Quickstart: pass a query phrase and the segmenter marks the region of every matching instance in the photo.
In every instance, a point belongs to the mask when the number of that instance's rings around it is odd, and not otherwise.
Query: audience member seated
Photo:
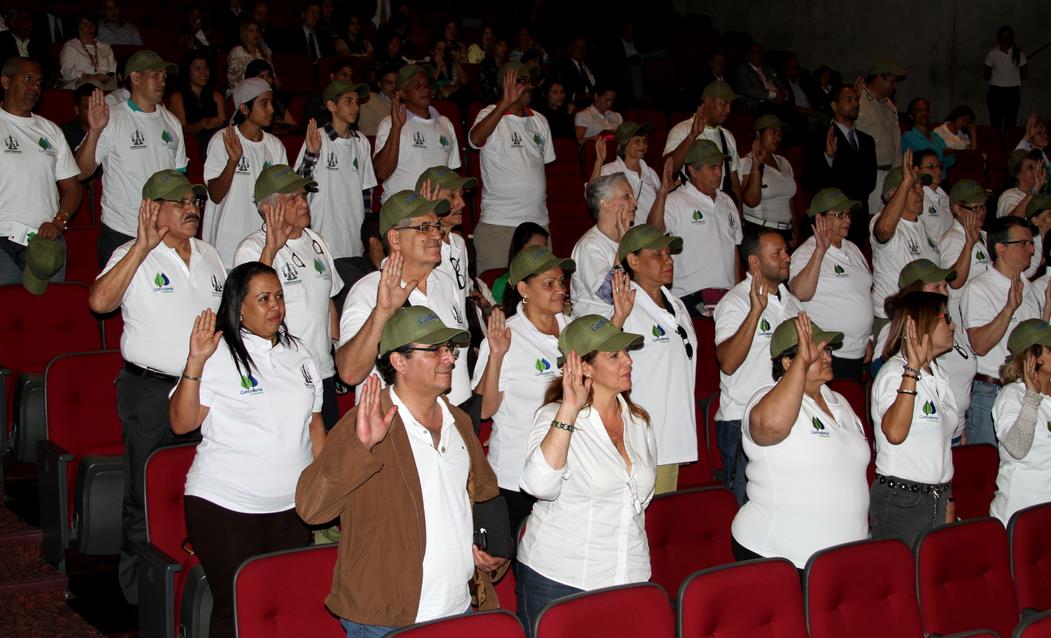
[[[795,54],[790,53],[784,57],[782,64],[782,71],[783,81],[787,88],[788,95],[787,104],[791,104],[798,120],[806,122],[806,131],[796,131],[798,140],[802,143],[806,135],[811,135],[820,130],[828,123],[828,116],[821,107],[827,106],[827,97],[823,99],[815,94],[818,90],[812,84],[808,75],[804,73]]]
[[[227,70],[227,85],[226,95],[231,96],[235,88],[245,77],[245,71],[248,64],[254,60],[263,60],[272,65],[271,51],[263,45],[261,24],[253,18],[247,17],[240,21],[240,43],[232,47],[228,55]]]
[[[589,211],[596,221],[595,225],[581,236],[574,246],[572,256],[576,265],[571,285],[574,316],[599,315],[608,318],[616,316],[613,291],[616,286],[617,252],[619,242],[635,220],[637,205],[631,185],[623,173],[616,173],[592,180],[587,186],[585,195]],[[626,315],[621,311],[619,318],[613,321],[618,327],[622,325]]]
[[[1051,161],[1047,154],[1047,149],[1049,142],[1049,138],[1048,125],[1046,119],[1035,113],[1031,113],[1028,119],[1025,134],[1016,147],[1016,150],[1038,150],[1041,152],[1046,169],[1051,170]]]
[[[74,118],[61,125],[62,131],[70,149],[76,149],[84,138],[90,127],[89,119],[90,99],[97,86],[91,83],[83,83],[73,92],[73,112]]]
[[[715,48],[708,56],[705,69],[703,68],[698,78],[698,86],[705,87],[714,82],[718,81],[727,82],[725,75],[725,68],[726,64],[725,53]]]
[[[462,47],[452,47],[444,40],[438,40],[434,46],[432,56],[435,66],[435,87],[438,97],[442,97],[452,99],[465,84],[467,79],[463,66],[465,57]]]
[[[191,6],[186,9],[185,19],[177,41],[178,50],[208,50],[214,52],[222,42],[221,35],[204,22],[201,7]]]
[[[144,43],[137,27],[121,19],[118,0],[101,0],[99,6],[101,19],[98,24],[98,41],[111,45],[142,46]]]
[[[484,58],[479,62],[478,77],[479,77],[480,93],[479,97],[485,104],[494,103],[499,100],[502,88],[497,81],[497,75],[500,68],[510,60],[508,42],[506,37],[495,35],[491,46],[486,49]]]
[[[546,63],[549,59],[548,53],[544,50],[542,45],[534,36],[531,27],[527,26],[522,26],[517,31],[515,36],[516,48],[510,52],[508,61],[517,62],[521,62],[524,55],[530,51],[536,51],[540,53],[542,63]]]
[[[543,115],[547,119],[553,137],[567,139],[576,139],[576,131],[574,115],[575,107],[571,102],[567,101],[564,84],[557,80],[547,80],[541,90],[541,103],[535,106],[535,110]]]
[[[393,65],[380,69],[376,75],[376,91],[371,92],[368,98],[361,107],[358,120],[358,131],[366,136],[375,137],[380,123],[391,115],[393,102],[397,96],[397,75],[399,66]]]
[[[773,114],[759,116],[754,125],[755,133],[751,152],[740,161],[744,209],[743,217],[746,224],[775,229],[783,232],[787,238],[791,238],[792,223],[791,199],[795,195],[797,187],[792,166],[785,157],[776,154],[781,144],[783,132],[787,127]]]
[[[566,90],[567,98],[579,108],[586,106],[593,100],[596,88],[599,82],[596,75],[585,59],[587,54],[587,40],[581,36],[577,36],[570,39],[567,48],[567,57],[552,65],[550,72],[551,77],[561,80]]]
[[[661,207],[657,214],[661,215],[666,197],[676,185],[672,178],[670,166],[664,167],[665,179],[662,181],[655,171],[647,165],[644,159],[648,151],[649,136],[652,131],[652,126],[646,123],[624,122],[616,129],[615,136],[617,157],[611,162],[603,164],[606,152],[606,140],[601,138],[595,141],[596,159],[590,180],[594,180],[601,175],[623,174],[628,181],[636,199],[636,211],[634,225],[646,224],[652,210],[657,206]]]
[[[946,149],[957,150],[975,150],[977,146],[976,121],[974,112],[968,105],[960,105],[951,110],[943,123],[934,129],[933,133],[940,137]]]
[[[374,51],[372,42],[365,38],[361,32],[361,18],[357,15],[351,15],[347,20],[346,26],[341,36],[334,41],[334,51],[337,56],[366,61],[371,59]]]
[[[271,64],[264,60],[257,59],[250,62],[245,69],[244,79],[260,78],[266,82],[272,89],[273,96],[271,102],[274,112],[274,116],[269,127],[276,134],[288,133],[298,125],[289,109],[286,97],[279,87]]]
[[[479,34],[479,40],[468,47],[466,62],[469,64],[480,64],[488,55],[497,41],[494,29],[492,25],[485,25]],[[506,48],[506,39],[504,39],[504,44]]]
[[[331,39],[329,34],[319,28],[321,17],[321,8],[319,0],[306,0],[301,6],[300,23],[289,28],[283,38],[279,38],[280,52],[304,56],[312,63],[316,64],[321,58],[331,56],[334,51],[334,43]]]
[[[1031,150],[1014,150],[1008,158],[1008,171],[1013,179],[1013,185],[1002,193],[997,202],[997,217],[1010,216],[1024,218],[1026,208],[1034,196],[1044,191],[1047,181],[1048,174],[1041,151],[1035,149]]]
[[[214,88],[212,77],[211,53],[204,49],[198,49],[187,54],[182,60],[180,66],[181,73],[176,81],[176,88],[171,93],[168,99],[168,109],[181,122],[186,135],[196,135],[202,156],[192,161],[205,161],[205,151],[213,134],[227,125],[225,98],[222,93]]]
[[[744,99],[749,109],[753,112],[759,114],[769,112],[780,112],[784,104],[789,101],[788,89],[772,67],[765,65],[765,50],[761,44],[753,43],[748,49],[746,55],[746,62],[738,67],[735,86],[736,90]]]
[[[947,169],[951,168],[956,162],[951,149],[947,149],[941,136],[934,134],[930,127],[930,105],[928,101],[922,98],[915,98],[908,105],[908,115],[912,125],[911,129],[902,134],[901,143],[902,153],[911,149],[914,153],[924,150],[929,150],[934,152],[942,168],[941,173],[935,183],[940,183],[945,177]]]
[[[597,85],[594,92],[594,99],[592,104],[576,111],[574,117],[576,140],[581,144],[594,141],[600,138],[604,140],[623,123],[623,115],[612,110],[613,104],[616,98],[616,91],[603,85]]]
[[[543,248],[548,248],[549,232],[535,222],[524,222],[517,226],[511,240],[508,258],[509,265],[521,251],[531,246],[537,246]],[[507,270],[494,280],[491,290],[491,295],[497,304],[504,306],[504,299],[508,297],[509,291],[508,284],[511,270]],[[505,316],[509,317],[514,315],[505,307]],[[564,300],[569,303],[568,294]]]
[[[693,117],[678,123],[669,131],[664,150],[662,161],[672,160],[672,170],[676,173],[683,169],[684,159],[696,140],[709,140],[723,153],[721,180],[717,187],[734,198],[735,203],[742,198],[741,182],[739,176],[739,165],[740,159],[735,139],[732,133],[722,127],[729,114],[732,102],[738,97],[726,82],[716,81],[706,86],[702,94],[700,103]]]
[[[105,92],[117,88],[115,77],[117,63],[110,45],[96,40],[98,21],[93,15],[86,13],[77,18],[77,37],[67,41],[63,46],[60,53],[60,78],[63,88],[75,89],[81,82],[96,82]]]
[[[11,58],[32,58],[40,65],[45,81],[45,86],[52,85],[53,64],[50,46],[47,39],[43,36],[37,34],[38,30],[34,28],[33,18],[29,10],[23,7],[10,9],[7,13],[6,20],[9,30],[0,33],[0,60],[7,60]]]
[[[811,81],[814,88],[812,102],[816,108],[823,112],[830,113],[829,103],[831,98],[832,91],[842,82],[837,73],[827,66],[820,66],[811,73]]]

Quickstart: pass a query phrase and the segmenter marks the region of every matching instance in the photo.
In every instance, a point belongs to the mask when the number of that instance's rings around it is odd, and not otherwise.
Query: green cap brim
[[[645,249],[662,250],[665,246],[670,247],[671,254],[681,254],[683,247],[683,240],[680,236],[666,235],[662,235],[652,241],[633,250],[629,251],[626,246],[621,245],[618,249],[617,258],[618,263],[624,259],[630,253]]]
[[[381,222],[380,232],[382,236],[389,230],[395,227],[396,224],[404,220],[422,216],[432,212],[441,217],[449,214],[451,210],[451,203],[446,199],[442,199],[434,201],[423,199],[420,202],[404,215],[397,219],[391,220],[385,227]],[[383,222],[382,212],[381,208],[380,218]]]
[[[421,343],[427,345],[436,345],[449,342],[460,347],[464,347],[470,344],[470,333],[465,330],[446,327],[444,326],[422,336],[418,337],[407,343],[389,344],[385,347],[381,347],[379,357],[411,343]]]
[[[477,187],[477,179],[469,176],[464,177],[454,173],[449,177],[441,182],[437,183],[438,188],[453,191],[464,189],[472,189]],[[422,183],[417,185],[417,192],[422,188]],[[421,175],[421,181],[427,181],[422,179]]]
[[[917,282],[928,283],[934,283],[942,281],[951,282],[957,278],[957,274],[955,270],[938,268],[929,272],[926,277],[915,279],[911,281],[903,282],[899,281],[899,288],[902,289]]]
[[[839,349],[842,345],[844,333],[833,331],[827,331],[818,329],[812,331],[811,344],[817,344],[824,341],[828,347],[834,350]],[[798,347],[798,335],[795,343],[790,344],[777,353],[772,353],[773,358],[779,357],[792,348]]]
[[[826,213],[831,211],[844,212],[852,211],[860,208],[862,204],[860,201],[854,200],[844,197],[844,199],[838,200],[828,207],[823,210],[816,210],[814,206],[809,207],[807,211],[808,216],[813,217],[820,213]]]
[[[187,193],[192,191],[200,197],[207,197],[208,193],[207,189],[204,185],[198,184],[190,184],[184,189],[177,194],[173,193],[169,196],[172,198],[164,197],[159,198],[160,201],[171,201],[176,202],[181,200]]]
[[[29,292],[34,295],[43,295],[49,283],[49,279],[42,279],[33,274],[32,270],[27,267],[23,272],[22,281],[23,287]]]
[[[546,272],[556,267],[561,267],[564,272],[574,272],[576,268],[576,264],[574,260],[570,258],[559,258],[555,258],[544,261],[535,268],[521,275],[521,279],[515,280],[509,274],[508,283],[513,286],[523,280],[527,277],[534,274]]]
[[[302,189],[308,192],[317,192],[318,188],[317,182],[313,180],[300,177],[295,180],[290,182],[282,187],[274,190],[269,194],[292,194]],[[259,199],[266,199],[264,197]]]
[[[642,345],[644,339],[642,335],[624,332],[619,332],[597,345],[592,351],[599,352],[613,352]],[[565,355],[560,355],[557,360],[557,364],[560,368],[565,362]],[[583,356],[590,353],[577,353]]]

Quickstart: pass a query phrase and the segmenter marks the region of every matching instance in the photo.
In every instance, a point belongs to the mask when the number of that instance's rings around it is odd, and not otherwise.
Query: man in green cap
[[[150,176],[165,169],[175,169],[185,173],[188,161],[181,123],[163,104],[167,76],[177,73],[176,65],[165,62],[156,52],[143,50],[131,55],[125,66],[125,79],[130,82],[131,97],[125,102],[109,108],[101,90],[96,90],[90,99],[88,117],[89,129],[76,154],[82,180],[89,179],[101,163],[103,167],[102,187],[105,194],[102,201],[102,224],[98,245],[100,266],[105,265],[116,248],[136,237],[141,189]]]
[[[949,205],[954,221],[939,242],[940,266],[952,270],[958,275],[949,287],[950,309],[957,326],[962,326],[962,318],[959,312],[959,305],[962,289],[967,283],[985,272],[991,264],[987,243],[987,236],[983,229],[986,213],[986,204],[989,194],[976,180],[963,179],[954,184],[949,195]]]
[[[306,138],[295,164],[297,172],[303,177],[317,182],[317,191],[308,195],[313,229],[327,239],[335,258],[358,257],[364,252],[359,233],[366,211],[371,211],[371,190],[377,183],[371,157],[371,147],[366,137],[355,130],[353,124],[357,121],[361,102],[368,99],[368,85],[334,80],[322,92],[322,103],[330,115],[330,121],[319,130],[316,121],[310,120]]]
[[[394,311],[378,336],[378,348],[373,345],[376,366],[388,388],[381,390],[380,379],[371,374],[359,393],[356,406],[341,419],[315,461],[302,472],[296,490],[296,511],[309,524],[326,524],[338,515],[344,521],[332,589],[325,602],[351,636],[379,636],[390,630],[467,611],[475,594],[484,609],[497,606],[491,583],[506,568],[507,558],[494,557],[474,544],[472,505],[499,497],[499,486],[468,416],[443,396],[450,388],[458,354],[471,344],[468,331],[446,326],[435,311],[420,305]]]
[[[215,248],[195,237],[201,220],[201,203],[208,193],[203,185],[190,183],[180,171],[169,169],[156,172],[142,186],[135,239],[116,248],[99,277],[90,287],[89,302],[91,310],[101,315],[121,309],[125,327],[120,346],[125,363],[116,381],[119,416],[123,424],[125,451],[124,539],[120,557],[119,580],[128,602],[135,603],[138,596],[134,546],[147,542],[143,503],[143,472],[147,458],[155,449],[181,442],[201,440],[198,432],[178,437],[171,432],[168,416],[168,396],[181,376],[188,351],[189,335],[197,316],[206,309],[218,310],[227,273]]]
[[[443,227],[442,260],[439,267],[456,282],[458,290],[465,295],[469,295],[474,288],[469,266],[469,254],[463,236],[452,231],[463,223],[463,211],[466,206],[463,196],[464,189],[474,189],[477,185],[477,180],[472,177],[464,177],[445,166],[435,166],[426,170],[419,178],[416,185],[417,192],[432,200],[446,200],[450,202],[449,213],[440,217],[440,221]]]
[[[535,67],[509,61],[498,70],[497,80],[502,89],[500,101],[480,111],[468,135],[471,148],[480,149],[482,188],[480,219],[475,228],[474,237],[478,272],[507,266],[509,247],[516,227],[523,222],[533,222],[547,229],[549,222],[547,206],[547,189],[544,165],[556,160],[550,126],[543,115],[528,108],[536,76]]]
[[[1008,169],[1016,184],[1003,192],[997,202],[997,217],[1012,215],[1018,217],[1025,217],[1025,210],[1034,195],[1042,192],[1047,182],[1047,173],[1042,154],[1039,150],[1016,150],[1009,156]]]
[[[429,65],[408,64],[399,69],[396,78],[397,96],[391,106],[390,116],[383,119],[378,126],[375,142],[374,165],[376,177],[383,183],[383,203],[396,192],[413,189],[420,174],[428,168],[437,165],[443,165],[456,170],[461,166],[460,148],[453,123],[431,106],[435,69]]]
[[[739,175],[739,165],[740,159],[734,135],[721,126],[729,115],[732,102],[738,97],[728,83],[721,81],[715,81],[706,86],[702,94],[700,103],[693,117],[678,123],[669,131],[663,153],[662,164],[671,158],[673,172],[678,173],[684,163],[686,155],[694,141],[701,139],[712,141],[725,156],[722,163],[723,168],[720,189],[741,201],[742,193]]]
[[[869,197],[869,210],[873,211],[879,208],[882,185],[890,168],[902,165],[901,138],[901,130],[899,126],[898,110],[893,100],[897,81],[903,80],[908,73],[890,60],[882,59],[876,61],[870,66],[864,79],[858,77],[853,86],[858,96],[859,112],[856,125],[858,129],[870,135],[875,142],[877,165],[876,185]]]

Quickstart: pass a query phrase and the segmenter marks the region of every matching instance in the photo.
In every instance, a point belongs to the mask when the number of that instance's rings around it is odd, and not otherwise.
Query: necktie
[[[318,48],[318,44],[314,32],[310,32],[308,35],[308,56],[311,61],[315,61],[320,58],[320,54]]]
[[[848,132],[848,138],[851,145],[854,150],[857,151],[859,150],[859,146],[855,131],[852,127]]]

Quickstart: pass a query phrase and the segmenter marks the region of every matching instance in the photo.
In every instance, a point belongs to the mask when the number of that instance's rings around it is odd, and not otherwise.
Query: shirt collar
[[[342,139],[340,135],[331,125],[331,123],[323,125],[324,130],[328,136],[331,141],[335,141]],[[348,139],[357,137],[358,133],[352,126],[349,130]]]
[[[271,341],[242,328],[241,333],[242,340],[247,350],[253,354],[266,354],[272,351],[276,352],[282,350],[283,346],[279,340],[275,343],[271,343]]]

